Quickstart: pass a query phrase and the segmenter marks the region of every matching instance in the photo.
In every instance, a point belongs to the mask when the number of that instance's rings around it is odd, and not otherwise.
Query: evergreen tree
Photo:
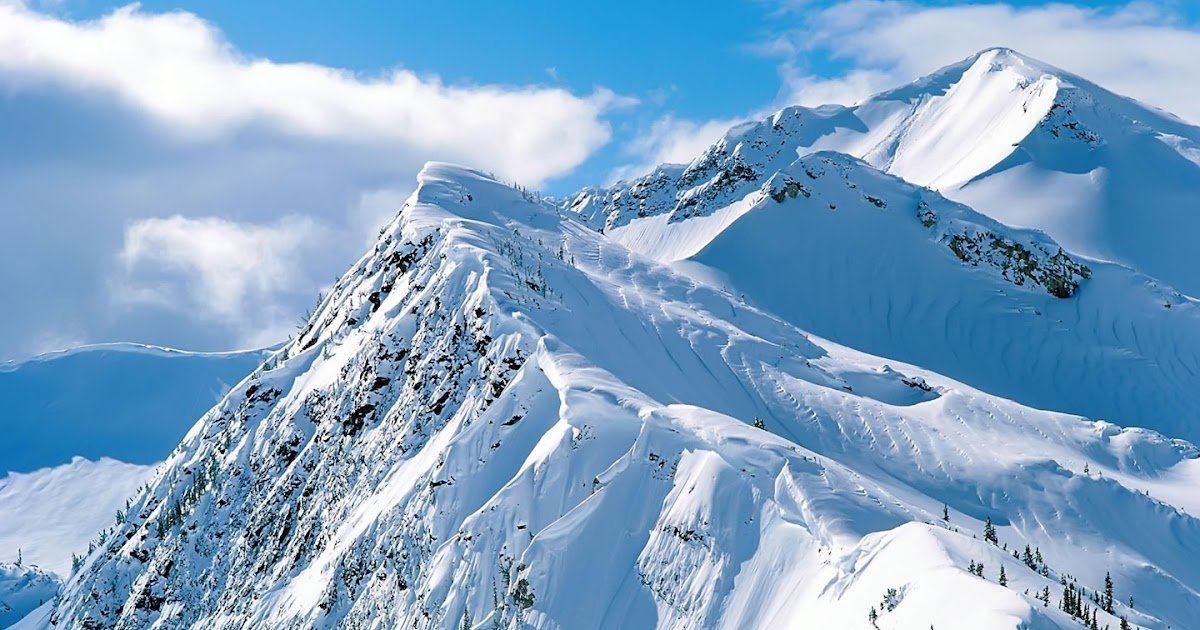
[[[991,518],[987,517],[984,528],[984,536],[985,540],[995,545],[999,543],[997,534]]]
[[[1001,586],[1007,586],[1008,582],[1004,566],[1002,564],[1001,566],[998,580]]]
[[[1132,630],[1132,629],[1128,621],[1125,617],[1120,617],[1120,630]]]
[[[950,520],[950,516],[948,511],[948,507],[945,503],[943,506],[943,514],[942,518],[945,523],[949,524]]]
[[[1102,605],[1106,613],[1113,614],[1114,594],[1114,584],[1110,572],[1106,572],[1104,593]]]

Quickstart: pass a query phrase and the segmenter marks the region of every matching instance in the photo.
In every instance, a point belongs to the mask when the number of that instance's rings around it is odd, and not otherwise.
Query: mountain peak
[[[1004,67],[1023,68],[1033,68],[1055,72],[1060,72],[1048,64],[1011,48],[998,46],[984,49],[967,58],[974,63],[983,62],[999,65]]]

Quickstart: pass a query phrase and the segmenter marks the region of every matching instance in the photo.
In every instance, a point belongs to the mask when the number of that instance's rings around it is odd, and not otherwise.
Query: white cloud
[[[580,96],[560,87],[458,84],[400,69],[370,77],[320,65],[255,59],[236,49],[213,25],[187,12],[149,13],[133,5],[94,20],[76,21],[40,12],[31,4],[0,0],[0,295],[9,296],[0,341],[0,361],[75,343],[130,340],[209,351],[281,340],[322,288],[358,257],[411,190],[417,170],[427,159],[463,162],[533,186],[568,173],[610,140],[609,113],[634,102],[601,87]]]
[[[694,121],[667,115],[654,121],[649,128],[640,133],[625,148],[627,154],[635,159],[635,163],[616,167],[609,176],[611,182],[639,176],[649,172],[657,165],[665,163],[689,163],[712,144],[721,138],[724,133],[743,119],[716,119],[704,121]]]
[[[988,47],[1006,46],[1084,77],[1118,93],[1128,95],[1193,121],[1200,121],[1200,100],[1195,81],[1195,60],[1200,58],[1200,31],[1181,24],[1172,13],[1145,2],[1134,2],[1117,8],[1103,9],[1061,4],[1019,8],[1005,3],[928,7],[902,0],[849,0],[811,14],[790,37],[801,57],[818,52],[850,66],[838,76],[824,79],[795,69],[796,59],[785,62],[785,77],[789,80],[784,99],[808,103],[823,97],[850,103],[888,86],[901,84]]]
[[[153,304],[200,321],[217,322],[237,331],[242,346],[278,341],[295,322],[295,314],[282,305],[298,294],[315,300],[315,289],[308,275],[311,259],[326,241],[327,227],[305,218],[286,217],[268,225],[240,223],[214,217],[192,218],[176,216],[141,220],[127,227],[120,259],[123,271],[117,281],[116,298],[128,304]]]
[[[575,167],[611,138],[608,124],[600,118],[606,110],[625,101],[601,88],[590,96],[580,97],[562,89],[544,87],[454,86],[401,68],[378,78],[363,78],[342,70],[306,63],[281,63],[246,57],[233,48],[214,27],[190,13],[145,14],[133,4],[94,21],[78,23],[44,15],[17,4],[0,4],[0,74],[11,84],[50,83],[72,89],[112,94],[165,123],[171,130],[201,137],[228,133],[251,124],[264,124],[290,134],[352,144],[397,144],[437,156],[467,162],[534,185]]]
[[[827,78],[806,74],[793,64],[788,63],[781,66],[780,72],[784,85],[785,100],[788,104],[801,105],[810,107],[827,104],[852,104],[865,97],[895,86],[899,83],[895,73],[871,69],[850,71],[839,77]]]

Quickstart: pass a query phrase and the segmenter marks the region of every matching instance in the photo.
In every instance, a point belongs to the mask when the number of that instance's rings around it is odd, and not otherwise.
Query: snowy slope
[[[37,566],[37,571],[0,570],[0,627],[5,627],[56,593],[59,579],[70,576],[73,555],[83,556],[126,503],[151,478],[155,464],[166,458],[188,428],[221,396],[263,360],[263,351],[215,354],[192,353],[135,344],[108,344],[49,354],[25,361],[0,364],[0,422],[6,439],[0,441],[0,561],[14,562],[19,551],[26,567]]]
[[[994,49],[932,75],[915,95],[912,89],[886,93],[854,109],[870,128],[889,129],[886,139],[871,146],[852,133],[817,143],[816,147],[845,151],[856,144],[854,154],[913,183],[929,186],[1009,224],[1043,229],[1071,251],[1124,263],[1194,295],[1200,295],[1200,259],[1194,237],[1200,230],[1200,129],[1170,115],[1116,95],[1080,77],[1005,49]],[[902,122],[891,128],[885,121],[907,109]]]
[[[1166,284],[1121,266],[1079,256],[1070,248],[1058,259],[1059,243],[1035,232],[1009,228],[935,193],[880,174],[870,164],[828,152],[809,153],[816,146],[835,145],[918,181],[952,185],[966,177],[954,169],[977,170],[1017,149],[1011,131],[1031,142],[1045,133],[1035,103],[1053,107],[1026,94],[1016,105],[998,96],[1019,73],[1012,68],[1023,59],[1005,51],[990,51],[906,88],[885,94],[854,108],[786,109],[761,122],[738,126],[688,165],[665,165],[645,177],[606,189],[586,189],[563,204],[563,208],[633,250],[662,262],[697,261],[716,271],[727,288],[807,330],[860,349],[918,364],[1021,403],[1149,428],[1193,440],[1200,439],[1200,329],[1196,302]],[[1200,225],[1160,223],[1156,228],[1181,239],[1200,232]],[[1200,205],[1200,186],[1184,206],[1158,205],[1187,215]],[[1042,282],[1019,271],[1031,253]],[[1147,234],[1122,230],[1130,244],[1154,242]],[[1030,190],[1010,183],[1004,185],[1012,200]],[[1065,260],[1082,267],[1063,275],[1055,271]],[[1183,256],[1199,249],[1164,247]],[[1047,75],[1043,80],[1057,87],[1061,80]],[[1180,267],[1191,278],[1193,264]]]
[[[95,460],[104,456],[140,465],[162,461],[197,418],[262,361],[265,352],[195,353],[135,344],[105,344],[44,355],[24,361],[0,363],[0,423],[7,439],[0,442],[0,477],[11,471],[25,472],[69,463],[76,455]]]
[[[57,595],[61,580],[52,574],[30,565],[0,562],[0,627],[7,628],[15,624],[32,611],[49,602]]]
[[[0,480],[0,555],[0,560],[13,561],[19,548],[26,563],[40,566],[65,578],[70,575],[72,554],[85,555],[89,544],[101,531],[110,526],[117,511],[125,508],[126,500],[135,495],[152,476],[155,467],[129,464],[105,458],[94,462],[76,457],[71,463],[28,473],[12,473]]]
[[[1153,432],[1032,409],[907,364],[881,359],[814,336],[708,280],[720,272],[696,262],[667,267],[475,171],[434,164],[422,171],[418,189],[376,246],[340,280],[302,333],[195,425],[115,531],[72,580],[50,618],[61,626],[466,627],[600,628],[793,627],[869,628],[872,610],[879,628],[1073,628],[1077,623],[1057,606],[1064,593],[1102,589],[1106,571],[1115,582],[1114,613],[1146,628],[1186,627],[1200,612],[1200,502],[1190,490],[1200,478],[1196,448]],[[1008,232],[1040,265],[1018,267],[979,251],[973,273],[985,286],[1000,277],[1012,293],[1085,295],[1103,275],[1062,257],[1042,235]],[[899,233],[922,252],[949,250],[945,238],[1001,228],[960,207],[937,201],[932,233]],[[770,204],[796,214],[800,189],[778,179],[765,192]],[[997,544],[982,540],[986,518],[997,526]],[[1099,611],[1098,623],[1117,628],[1117,617]],[[982,561],[981,577],[966,571]]]
[[[1193,440],[1200,438],[1200,312],[1196,302],[1149,278],[1121,266],[1071,256],[1043,234],[1011,229],[926,189],[920,189],[842,154],[820,153],[799,158],[755,186],[733,189],[729,198],[654,215],[607,227],[608,236],[632,249],[665,262],[697,260],[728,289],[810,331],[860,349],[930,368],[996,394],[1040,408],[1060,410],[1152,429]]]
[[[665,166],[655,173],[609,190],[592,190],[578,201],[586,214],[603,213],[614,227],[641,213],[659,213],[664,202],[678,213],[690,202],[775,173],[799,155],[828,149],[852,155],[915,184],[930,187],[1007,224],[1044,230],[1070,251],[1128,265],[1192,295],[1200,295],[1200,250],[1194,243],[1200,231],[1200,129],[1163,112],[1111,93],[1080,77],[1006,49],[990,49],[904,87],[874,96],[854,106],[788,107],[766,121],[734,128],[712,149],[688,166]],[[681,199],[683,208],[675,208],[677,194],[707,180],[709,167],[721,161],[728,178]]]

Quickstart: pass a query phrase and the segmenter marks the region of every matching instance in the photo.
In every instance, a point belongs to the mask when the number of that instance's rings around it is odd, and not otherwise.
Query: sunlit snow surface
[[[897,242],[857,276],[888,273],[888,254],[920,266],[893,265],[911,289],[953,280],[953,292],[977,283],[966,302],[1053,321],[1052,304],[1079,309],[1091,292],[1112,291],[1129,303],[1194,318],[1192,303],[1178,297],[1170,310],[1153,301],[1172,295],[1133,273],[1087,260],[1091,274],[1070,297],[1052,297],[1046,285],[1015,279],[991,254],[964,263],[947,246],[953,235],[987,233],[1024,246],[1043,265],[1058,251],[1045,235],[1013,230],[839,156],[819,155],[800,165],[827,169],[816,177],[792,172],[810,194],[759,183],[704,213],[679,217],[674,226],[710,217],[723,223],[671,266],[634,251],[550,205],[467,169],[435,164],[422,171],[418,189],[375,247],[340,280],[302,333],[200,420],[113,533],[70,583],[52,615],[43,608],[35,620],[134,628],[149,626],[586,628],[803,627],[866,628],[874,606],[880,628],[1078,627],[1057,605],[1065,578],[1093,592],[1110,570],[1116,585],[1116,613],[1145,628],[1187,627],[1200,616],[1200,499],[1191,491],[1200,475],[1193,446],[1149,431],[1032,409],[907,363],[873,356],[803,332],[794,321],[823,310],[888,326],[887,305],[850,313],[810,287],[828,268],[784,267],[757,275],[755,242],[812,229],[802,247],[826,248],[830,266],[860,264],[832,228],[874,230]],[[1045,556],[1045,577],[1011,556],[1029,544]],[[1165,387],[1141,392],[1147,405],[1180,405]],[[1061,359],[1070,365],[1108,347],[1104,329],[1093,346]],[[935,319],[959,297],[948,291],[947,306],[911,304]],[[981,540],[986,517],[996,524],[1000,546]],[[1001,352],[970,357],[979,362],[1022,362]],[[985,564],[983,579],[966,572],[971,561]],[[1101,611],[1098,622],[1116,628],[1120,621]],[[740,216],[717,217],[732,203]],[[1047,587],[1049,606],[1034,598]],[[1010,583],[996,583],[1002,565]]]
[[[806,330],[865,351],[914,363],[1023,404],[1155,429],[1172,436],[1200,440],[1200,325],[1195,301],[1183,294],[1200,294],[1200,249],[1193,243],[1200,230],[1200,130],[1165,114],[1112,94],[1078,77],[998,48],[946,68],[907,87],[880,94],[853,107],[787,108],[763,121],[740,125],[688,165],[665,165],[649,175],[605,189],[587,189],[561,206],[636,252],[662,262],[703,262],[706,273],[735,293]],[[1093,272],[1074,298],[1062,301],[1036,286],[993,281],[996,271],[977,264],[957,265],[947,242],[964,223],[996,231],[993,221],[919,186],[930,186],[996,220],[1045,230],[1057,243],[1038,233],[1004,229],[1020,242],[1061,246]],[[766,192],[783,193],[786,183],[795,187],[784,204],[762,203]],[[872,166],[906,179],[910,185],[882,176]],[[911,220],[918,211],[928,217],[929,227]]]

